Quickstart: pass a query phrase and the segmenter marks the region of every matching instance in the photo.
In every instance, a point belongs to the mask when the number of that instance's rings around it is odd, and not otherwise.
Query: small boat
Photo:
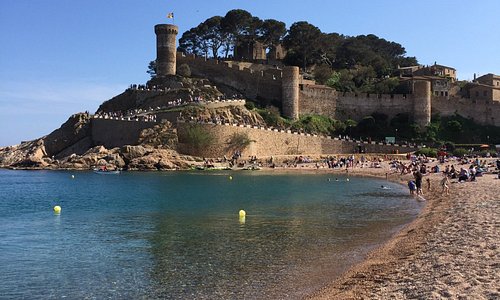
[[[97,174],[109,175],[113,175],[120,174],[120,170],[115,170],[99,169],[94,169],[93,172]]]

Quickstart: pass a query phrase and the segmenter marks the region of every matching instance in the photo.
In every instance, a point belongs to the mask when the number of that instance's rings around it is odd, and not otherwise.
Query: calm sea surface
[[[253,171],[225,172],[125,173],[118,175],[101,175],[88,172],[0,170],[0,298],[50,299],[54,298],[81,299],[151,299],[160,298],[173,299],[298,298],[319,289],[333,277],[360,260],[367,251],[389,238],[394,232],[413,219],[423,205],[409,197],[404,187],[381,180],[341,177],[334,175],[273,175]],[[237,218],[239,209],[246,209],[247,215],[244,223]],[[62,215],[54,215],[52,209],[55,204],[62,207]],[[381,184],[391,188],[382,190]]]

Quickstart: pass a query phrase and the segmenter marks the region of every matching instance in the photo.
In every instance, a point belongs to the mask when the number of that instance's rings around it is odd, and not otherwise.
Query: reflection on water
[[[0,294],[10,298],[20,298],[37,295],[41,298],[195,298],[200,299],[229,298],[298,298],[319,288],[362,257],[367,250],[386,239],[396,230],[415,216],[421,204],[408,197],[405,188],[383,181],[391,190],[380,190],[381,180],[354,178],[350,180],[329,181],[326,175],[269,175],[254,173],[134,173],[117,176],[100,176],[80,171],[72,181],[67,172],[22,172],[0,171],[0,189],[17,194],[13,197],[0,196],[0,215],[5,221],[0,224],[0,263],[6,271],[0,274]],[[62,215],[54,216],[51,212],[53,204],[62,204]],[[245,222],[241,222],[237,214],[241,208],[247,211]],[[20,208],[15,217],[10,212],[12,205],[20,202]]]

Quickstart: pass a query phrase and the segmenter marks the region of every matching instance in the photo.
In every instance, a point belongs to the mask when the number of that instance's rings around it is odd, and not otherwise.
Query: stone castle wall
[[[372,114],[376,112],[381,112],[387,115],[391,118],[400,113],[412,113],[414,104],[412,95],[383,95],[360,93],[361,94],[351,93],[344,93],[338,92],[334,89],[325,86],[311,85],[302,87],[300,93],[300,114],[322,114],[327,115],[335,119],[342,120],[352,119],[358,121],[364,117]]]
[[[451,116],[455,114],[458,114],[464,117],[473,119],[476,122],[485,125],[489,125],[500,126],[500,102],[484,100],[475,100],[467,98],[451,97],[433,97],[432,102],[432,114],[438,113],[443,116]]]
[[[324,114],[332,117],[336,116],[337,108],[337,104],[338,94],[336,90],[325,86],[315,85],[304,85],[300,87],[299,115],[318,114]]]
[[[196,76],[208,78],[217,84],[222,84],[230,86],[242,92],[248,99],[256,99],[261,98],[273,101],[281,102],[282,96],[282,79],[281,70],[275,69],[271,69],[263,71],[254,71],[248,68],[242,68],[235,64],[233,65],[227,62],[213,59],[207,59],[193,55],[185,55],[181,53],[177,53],[177,64],[180,65],[185,63],[190,67],[192,74]]]
[[[157,124],[156,122],[134,121],[127,121],[111,119],[95,118],[91,118],[91,126],[92,138],[94,145],[102,145],[109,149],[116,147],[120,147],[124,145],[137,145],[141,131],[147,128],[150,128]]]
[[[235,150],[242,150],[231,147],[229,141],[234,134],[246,134],[252,142],[247,148],[243,149],[242,153],[242,157],[255,156],[262,157],[280,155],[309,155],[332,154],[344,154],[357,153],[360,146],[367,153],[405,153],[415,151],[415,148],[400,146],[395,146],[378,143],[359,142],[336,139],[318,136],[294,133],[287,131],[281,131],[241,125],[240,126],[226,125],[206,124],[178,122],[177,126],[179,142],[179,152],[204,157],[221,157],[225,155],[229,157],[233,154]],[[201,126],[212,135],[213,139],[211,145],[198,150],[188,146],[187,131],[190,126]]]
[[[254,72],[247,68],[242,69],[237,65],[231,65],[225,61],[210,60],[192,55],[177,54],[177,64],[187,63],[195,75],[209,78],[213,81],[231,86],[241,91],[250,99],[262,98],[283,104],[281,108],[285,116],[292,118],[309,114],[323,114],[339,120],[351,119],[359,121],[364,117],[376,113],[382,113],[392,118],[401,113],[406,113],[417,123],[424,127],[430,121],[431,113],[439,113],[444,116],[459,114],[465,117],[472,118],[480,124],[500,126],[500,102],[433,96],[430,89],[430,83],[423,81],[415,81],[414,86],[414,93],[406,95],[402,94],[389,95],[342,93],[326,86],[299,84],[297,89],[295,77],[280,70],[272,70]],[[298,102],[296,96],[298,90]]]

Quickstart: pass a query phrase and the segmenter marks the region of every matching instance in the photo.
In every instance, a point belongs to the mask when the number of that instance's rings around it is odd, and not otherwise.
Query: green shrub
[[[190,77],[191,75],[191,71],[189,65],[186,64],[182,64],[177,67],[177,74],[184,77]]]
[[[192,124],[187,130],[187,134],[186,138],[188,144],[192,145],[194,149],[199,150],[200,150],[212,144],[214,139],[214,137],[211,132],[205,130],[202,126],[197,124]]]
[[[421,148],[415,153],[418,155],[424,155],[428,157],[437,157],[438,150],[434,148]]]
[[[254,102],[250,101],[247,100],[245,104],[245,106],[248,110],[252,110],[256,107]]]
[[[461,157],[470,153],[469,152],[467,149],[461,148],[457,148],[452,151],[452,152],[454,156]]]

